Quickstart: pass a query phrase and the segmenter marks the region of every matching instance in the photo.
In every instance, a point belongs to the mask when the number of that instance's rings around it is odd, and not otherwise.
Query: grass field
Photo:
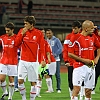
[[[61,81],[62,85],[61,83],[61,89],[62,89],[61,93],[57,93],[56,90],[56,84],[55,77],[53,77],[53,81],[54,93],[45,93],[45,92],[47,89],[45,79],[43,79],[43,83],[41,91],[41,95],[42,97],[41,98],[37,97],[36,96],[36,100],[70,100],[68,89],[67,74],[68,73],[61,73]],[[92,100],[100,100],[100,89],[99,91],[100,84],[100,80],[99,78],[98,82],[95,92],[97,93],[93,95],[92,96]],[[29,95],[30,87],[30,83],[28,82],[25,83],[27,89],[27,93],[26,91],[27,96],[27,100],[31,100],[29,98],[30,93]],[[19,92],[15,92],[13,98],[13,100],[21,100],[21,96],[20,96]],[[0,97],[2,95],[2,91],[0,88]],[[7,100],[7,99],[8,98],[4,99]]]

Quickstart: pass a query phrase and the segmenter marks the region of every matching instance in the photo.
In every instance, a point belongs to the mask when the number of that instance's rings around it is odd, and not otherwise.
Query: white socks
[[[14,83],[9,83],[9,95],[8,99],[12,99],[12,98],[14,91]]]
[[[93,100],[90,98],[86,98],[85,96],[85,100]]]
[[[73,96],[75,97],[73,97],[72,95],[71,100],[78,100],[78,97]]]
[[[19,88],[20,93],[22,96],[22,100],[26,100],[26,91],[24,83],[23,84],[19,84],[18,88]]]
[[[37,83],[37,90],[36,95],[39,96],[40,94],[41,87],[42,85],[42,81],[38,80]]]
[[[51,78],[47,78],[46,80],[47,88],[48,86],[48,91],[53,92],[52,83],[52,82]]]
[[[5,81],[0,84],[1,88],[2,88],[3,94],[8,94],[7,88],[6,85],[6,81]]]
[[[30,96],[30,100],[35,100],[37,90],[37,86],[35,85],[36,86],[31,86]]]
[[[70,88],[69,89],[70,98],[72,96],[72,92]]]

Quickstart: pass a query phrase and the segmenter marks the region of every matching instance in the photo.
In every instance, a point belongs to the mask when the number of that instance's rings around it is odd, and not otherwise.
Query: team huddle
[[[57,85],[57,93],[61,93],[60,83],[60,54],[63,53],[63,58],[65,62],[65,64],[68,68],[68,76],[69,88],[71,100],[78,100],[78,95],[81,90],[81,87],[84,87],[85,91],[85,96],[84,100],[92,100],[91,97],[91,92],[95,87],[95,67],[100,57],[100,43],[98,38],[94,32],[96,28],[96,27],[92,21],[88,20],[84,21],[82,24],[78,21],[73,23],[72,27],[73,27],[72,33],[66,36],[66,38],[64,42],[63,47],[59,39],[54,36],[52,36],[53,34],[51,29],[46,30],[46,32],[47,40],[45,37],[45,33],[44,29],[37,29],[34,27],[36,22],[34,16],[26,16],[24,19],[24,27],[19,30],[18,34],[14,34],[14,25],[12,22],[8,22],[5,26],[5,28],[6,34],[0,36],[0,86],[2,87],[3,93],[3,94],[0,100],[4,100],[4,97],[8,95],[8,100],[12,100],[13,95],[14,91],[14,77],[18,76],[18,88],[23,100],[27,100],[26,95],[26,89],[24,83],[27,77],[31,85],[30,96],[30,100],[35,100],[36,96],[41,97],[40,92],[42,84],[42,79],[45,77],[48,90],[45,92],[50,92],[48,93],[54,92],[52,85],[52,75],[56,75]],[[8,93],[6,85],[6,75],[8,76],[9,84],[9,93]],[[20,60],[18,60],[18,56],[17,51],[20,50]],[[83,100],[82,96],[80,96],[80,100]],[[95,51],[97,51],[96,53],[95,55]]]

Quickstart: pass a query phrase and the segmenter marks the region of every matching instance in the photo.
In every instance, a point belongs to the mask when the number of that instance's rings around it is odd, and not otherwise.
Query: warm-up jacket
[[[41,61],[45,60],[45,51],[44,46],[45,48],[43,34],[38,29],[34,28],[32,30],[28,30],[25,34],[26,35],[22,35],[22,33],[21,35],[22,29],[20,29],[16,38],[16,42],[15,45],[18,46],[16,45],[21,45],[21,52],[20,55],[21,53],[21,58],[19,59],[30,62],[34,62],[38,61],[39,50],[41,53]]]

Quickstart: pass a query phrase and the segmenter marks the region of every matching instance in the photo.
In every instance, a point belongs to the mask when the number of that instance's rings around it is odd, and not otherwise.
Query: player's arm
[[[48,62],[50,65],[51,61],[50,56],[50,52],[47,52],[46,54],[47,56]]]
[[[91,65],[92,61],[93,60],[87,59],[82,58],[74,53],[77,51],[75,51],[76,49],[77,46],[78,48],[77,44],[78,45],[75,41],[76,41],[76,38],[74,36],[70,41],[69,45],[67,46],[69,47],[68,50],[68,56],[73,59],[77,61],[77,62],[81,62],[87,65]],[[79,49],[77,49],[77,50],[78,50]]]
[[[39,40],[41,41],[39,41],[39,45],[40,49],[39,48],[41,55],[41,64],[42,66],[46,66],[45,51],[45,44],[44,37],[42,33],[43,32],[39,32],[41,33]]]
[[[63,58],[65,62],[65,64],[67,67],[71,65],[70,64],[68,60],[69,56],[68,58],[68,45],[70,41],[67,35],[63,45],[63,51],[62,49]]]
[[[98,38],[97,38],[95,34],[93,35],[94,37],[94,45],[97,50],[97,55],[94,60],[94,63],[97,64],[100,57],[100,42]]]

